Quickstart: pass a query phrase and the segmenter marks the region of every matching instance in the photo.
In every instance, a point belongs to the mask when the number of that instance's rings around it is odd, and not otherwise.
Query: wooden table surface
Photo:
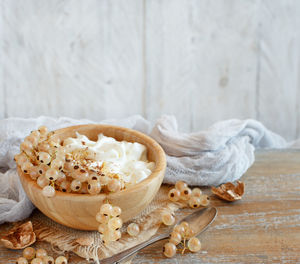
[[[162,256],[162,247],[164,242],[159,242],[143,250],[134,258],[133,263],[259,263],[300,263],[300,151],[295,150],[281,151],[257,151],[255,163],[242,178],[246,186],[245,195],[241,201],[233,203],[223,202],[212,196],[212,204],[218,208],[219,214],[212,226],[200,236],[202,243],[202,251],[196,254],[177,255],[174,259],[167,259]],[[21,251],[13,251],[0,247],[0,263],[15,263],[15,259],[21,255]],[[69,263],[87,263],[87,262],[71,254]],[[36,247],[42,246],[51,251],[50,246],[44,243],[37,242]],[[0,227],[0,234],[9,228],[9,224],[5,224]],[[178,214],[187,215],[191,210],[181,210]]]

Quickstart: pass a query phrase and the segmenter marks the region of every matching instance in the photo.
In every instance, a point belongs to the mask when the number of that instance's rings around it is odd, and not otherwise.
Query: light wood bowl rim
[[[110,128],[122,131],[133,134],[137,137],[141,138],[150,143],[159,157],[155,163],[155,167],[151,174],[145,179],[140,182],[129,187],[125,189],[115,193],[106,194],[102,193],[97,195],[84,194],[72,193],[65,193],[61,191],[56,190],[55,196],[57,199],[62,198],[63,200],[76,201],[82,201],[83,199],[90,202],[96,202],[102,199],[115,199],[122,196],[126,192],[133,192],[138,191],[142,186],[146,185],[151,182],[154,178],[159,177],[159,175],[166,167],[166,157],[164,151],[160,145],[153,139],[145,134],[136,130],[119,126],[108,125],[102,124],[86,124],[82,125],[71,126],[55,130],[54,129],[54,133],[61,132],[64,130],[71,129],[75,130],[87,126],[91,126],[100,127],[108,129]],[[38,186],[36,180],[34,180],[27,174],[23,173],[18,165],[17,165],[19,177],[22,177],[30,187],[36,192],[42,195],[42,188]]]

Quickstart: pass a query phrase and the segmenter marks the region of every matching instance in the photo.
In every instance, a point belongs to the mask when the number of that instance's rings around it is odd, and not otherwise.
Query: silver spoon
[[[195,237],[196,236],[205,231],[214,220],[217,215],[217,209],[214,207],[210,207],[208,208],[204,208],[197,211],[187,216],[180,220],[177,224],[178,224],[184,221],[189,223],[190,226],[195,233]],[[169,228],[167,231],[161,234],[154,236],[148,240],[131,248],[130,248],[112,256],[101,260],[101,264],[117,264],[131,256],[138,251],[158,241],[163,240],[169,237],[171,233],[173,228]]]

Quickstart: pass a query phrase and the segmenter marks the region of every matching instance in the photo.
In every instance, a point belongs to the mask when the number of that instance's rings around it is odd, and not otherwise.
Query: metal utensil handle
[[[165,239],[169,237],[169,234],[160,234],[162,235],[155,236],[144,242],[140,244],[121,252],[109,258],[105,259],[102,262],[101,260],[101,264],[117,264],[126,259],[135,253],[144,248],[160,240],[161,240]]]

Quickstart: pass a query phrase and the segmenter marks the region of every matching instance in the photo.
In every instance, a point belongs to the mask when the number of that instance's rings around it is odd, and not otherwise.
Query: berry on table
[[[166,257],[171,258],[176,254],[176,246],[172,243],[169,242],[165,244],[163,248],[163,253]]]
[[[197,252],[201,250],[201,243],[197,237],[193,237],[189,239],[188,244],[188,249],[192,252]]]
[[[63,256],[60,256],[55,259],[55,264],[67,264],[68,262],[67,258]]]
[[[36,253],[35,249],[31,247],[28,247],[24,249],[23,252],[23,257],[27,259],[28,260],[30,260],[34,258]]]
[[[50,256],[46,256],[42,258],[44,264],[54,264],[55,262],[54,263],[54,258]]]
[[[186,183],[183,181],[177,181],[175,185],[175,188],[181,192],[182,190],[188,187]]]
[[[196,208],[200,207],[201,203],[201,199],[200,198],[196,196],[192,196],[189,200],[188,202],[190,207],[192,208]]]
[[[16,261],[16,264],[28,264],[28,263],[27,259],[23,257],[19,257]]]
[[[192,194],[191,195],[196,197],[200,197],[202,194],[202,192],[200,188],[195,188],[192,190]]]
[[[40,248],[36,250],[36,257],[38,258],[42,258],[47,256],[47,251],[44,249]]]
[[[168,194],[169,199],[174,202],[178,201],[180,198],[180,192],[179,190],[174,188],[175,189],[171,189]]]
[[[201,195],[200,198],[200,204],[203,206],[208,206],[210,202],[210,200],[208,196],[209,195]]]
[[[139,234],[140,230],[139,226],[137,225],[139,224],[133,223],[132,223],[128,225],[127,228],[127,233],[131,236],[137,236]]]
[[[172,243],[175,245],[177,245],[182,241],[182,237],[180,233],[175,231],[174,230],[171,234],[170,241]]]
[[[31,264],[43,264],[43,260],[40,258],[35,258],[31,260]]]
[[[180,193],[180,199],[184,200],[186,201],[190,199],[191,195],[192,192],[190,188],[186,187],[187,188],[183,188]]]
[[[166,213],[162,215],[162,221],[165,225],[169,226],[174,224],[175,222],[175,218],[172,214],[168,213]]]

